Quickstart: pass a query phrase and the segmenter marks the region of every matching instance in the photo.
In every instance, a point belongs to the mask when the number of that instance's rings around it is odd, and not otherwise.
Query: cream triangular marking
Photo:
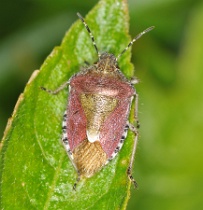
[[[99,132],[94,131],[90,130],[86,130],[88,131],[86,132],[88,141],[92,143],[96,141],[99,141]]]

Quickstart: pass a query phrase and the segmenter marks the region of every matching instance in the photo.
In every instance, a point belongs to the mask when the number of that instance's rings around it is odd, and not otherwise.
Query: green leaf
[[[126,172],[129,162],[133,141],[133,135],[130,133],[119,155],[109,164],[91,178],[82,180],[78,183],[77,190],[73,191],[73,185],[77,177],[77,174],[68,157],[60,141],[62,118],[67,105],[68,89],[62,91],[58,95],[53,96],[41,91],[40,86],[46,87],[50,89],[55,89],[70,78],[74,73],[78,72],[85,62],[94,63],[97,59],[97,55],[87,32],[80,20],[77,20],[66,34],[61,45],[55,48],[48,58],[47,58],[39,71],[35,71],[27,85],[24,92],[20,97],[13,114],[7,126],[3,139],[1,149],[1,201],[0,205],[1,209],[9,210],[28,209],[95,209],[125,209],[129,198],[130,182],[127,176]],[[101,0],[87,16],[85,19],[91,29],[100,52],[105,51],[118,55],[127,45],[130,40],[128,33],[129,21],[127,4],[125,0]],[[132,76],[133,67],[130,61],[130,49],[120,58],[119,63],[120,67],[127,77]]]

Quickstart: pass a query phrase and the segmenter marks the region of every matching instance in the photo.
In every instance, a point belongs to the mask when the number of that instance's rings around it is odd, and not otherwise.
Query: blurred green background
[[[132,189],[131,198],[127,209],[146,210],[198,210],[203,208],[203,81],[203,0],[129,0],[130,24],[130,34],[134,36],[149,26],[153,25],[157,28],[135,43],[132,49],[132,61],[135,66],[135,74],[141,82],[136,86],[139,94],[139,116],[141,125],[139,143],[134,168],[134,175],[139,185],[137,190]],[[45,59],[55,46],[59,45],[65,33],[73,22],[77,19],[76,11],[84,15],[98,2],[94,0],[84,1],[74,0],[60,0],[56,1],[50,0],[17,0],[15,1],[2,1],[0,8],[0,135],[2,136],[7,120],[10,116],[19,95],[23,90],[27,81],[34,70],[39,68]]]

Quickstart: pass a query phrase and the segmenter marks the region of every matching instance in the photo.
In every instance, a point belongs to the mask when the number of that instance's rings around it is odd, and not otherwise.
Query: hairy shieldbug
[[[148,28],[136,36],[120,54],[116,57],[112,54],[106,52],[101,54],[99,52],[93,36],[88,26],[81,15],[77,13],[88,32],[98,56],[98,61],[93,65],[83,69],[78,73],[74,75],[66,82],[53,91],[42,87],[41,89],[51,94],[57,94],[69,84],[69,96],[67,109],[64,113],[62,127],[63,130],[62,141],[70,159],[78,174],[77,182],[73,185],[75,190],[76,184],[80,179],[82,177],[91,177],[117,155],[123,144],[129,128],[135,134],[133,150],[131,156],[130,163],[127,172],[130,179],[136,187],[136,183],[132,176],[132,168],[136,147],[138,137],[138,133],[137,129],[139,125],[137,114],[138,106],[138,95],[133,85],[139,82],[136,79],[128,80],[119,69],[117,60],[137,39],[154,28],[153,26]],[[134,126],[128,122],[129,113],[131,108],[132,101],[135,97],[135,112],[134,117],[138,126]]]

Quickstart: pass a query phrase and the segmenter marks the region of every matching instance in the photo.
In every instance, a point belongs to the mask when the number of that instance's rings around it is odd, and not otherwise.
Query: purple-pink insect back
[[[130,179],[136,187],[136,183],[132,176],[132,168],[136,147],[138,137],[138,133],[137,129],[139,125],[137,114],[138,106],[138,95],[133,85],[139,82],[135,79],[128,80],[119,69],[117,60],[134,42],[147,32],[151,31],[154,27],[150,27],[137,35],[117,57],[106,52],[101,54],[99,52],[93,36],[88,26],[81,15],[77,13],[88,32],[92,40],[93,44],[98,56],[98,60],[95,64],[83,69],[78,73],[74,75],[66,82],[54,91],[41,87],[44,90],[51,94],[57,94],[69,84],[69,95],[67,109],[64,114],[63,121],[63,132],[62,141],[72,163],[78,174],[77,181],[72,188],[76,189],[76,183],[83,177],[90,178],[118,154],[126,138],[128,129],[135,133],[133,150],[131,156],[130,163],[127,172]],[[136,127],[129,123],[128,119],[132,102],[135,97],[135,112],[134,116],[137,124]]]

